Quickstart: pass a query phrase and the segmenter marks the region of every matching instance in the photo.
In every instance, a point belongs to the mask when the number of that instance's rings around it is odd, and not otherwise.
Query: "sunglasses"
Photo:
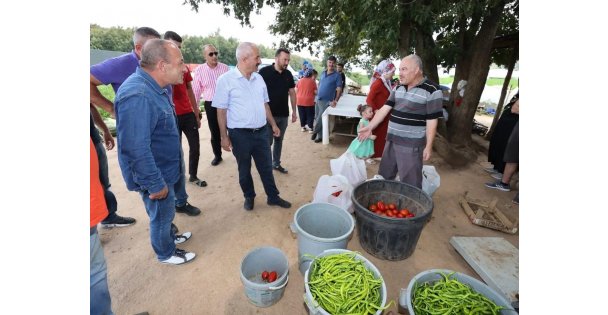
[[[218,56],[219,54],[219,52],[211,52],[207,55],[210,57],[214,56],[212,55]]]

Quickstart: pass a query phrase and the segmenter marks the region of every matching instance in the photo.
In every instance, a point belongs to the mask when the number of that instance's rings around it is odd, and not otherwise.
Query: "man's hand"
[[[232,147],[230,139],[228,136],[224,136],[226,137],[221,137],[221,147],[226,151],[230,152]]]
[[[104,138],[104,142],[108,151],[113,149],[115,145],[115,143],[114,139],[110,133],[109,132],[107,133],[104,132],[103,136]]]
[[[359,129],[358,136],[359,141],[363,141],[370,137],[370,136],[372,132],[371,127],[370,129],[369,125],[365,127]]]
[[[280,134],[281,132],[278,126],[276,124],[272,126],[273,136],[276,137],[280,137]]]
[[[154,200],[158,200],[166,198],[168,194],[168,189],[166,185],[161,189],[162,190],[156,193],[152,193],[149,195],[149,199]]]
[[[336,107],[337,103],[335,100],[333,101],[331,101],[329,105],[332,107]]]
[[[423,161],[427,161],[431,158],[432,152],[432,147],[430,147],[428,146],[424,148],[423,153]]]
[[[297,121],[297,114],[294,112],[292,112],[292,118],[291,122],[294,123]]]

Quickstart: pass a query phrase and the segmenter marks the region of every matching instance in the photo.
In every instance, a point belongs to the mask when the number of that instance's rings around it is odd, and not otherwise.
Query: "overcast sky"
[[[241,27],[240,22],[233,15],[229,16],[224,15],[222,5],[201,3],[198,14],[188,6],[182,5],[182,0],[106,0],[94,6],[90,6],[90,23],[106,27],[118,26],[125,27],[138,27],[147,26],[155,29],[162,34],[169,29],[181,35],[200,36],[206,36],[213,33],[219,29],[221,35],[227,38],[234,37],[242,41],[249,41],[269,47],[273,47],[281,41],[278,36],[272,35],[268,28],[274,21],[277,10],[268,6],[264,6],[261,15],[251,14],[250,20],[253,28]],[[311,57],[307,50],[294,53],[306,57]]]

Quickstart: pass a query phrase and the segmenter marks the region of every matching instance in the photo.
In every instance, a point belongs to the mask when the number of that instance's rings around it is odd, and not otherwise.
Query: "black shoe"
[[[291,203],[285,200],[284,200],[277,196],[277,200],[273,201],[268,200],[267,204],[271,206],[279,206],[283,208],[289,208],[291,207]]]
[[[316,140],[316,135],[318,134],[314,133],[311,135],[311,140]]]
[[[323,141],[322,140],[321,138],[318,138],[314,140],[315,143],[319,143]]]
[[[132,225],[136,223],[136,219],[128,217],[124,217],[117,215],[116,215],[111,219],[102,221],[101,223],[102,227],[107,228],[120,227],[124,227]]]
[[[222,162],[224,160],[220,157],[216,157],[212,160],[211,164],[212,166],[216,166]]]
[[[284,174],[287,174],[288,172],[288,170],[279,165],[277,166],[273,166],[273,169],[278,171]]]
[[[200,214],[201,213],[200,209],[191,205],[187,202],[182,206],[176,206],[176,212],[179,213],[184,213],[190,216],[196,216]]]
[[[245,206],[243,206],[245,210],[249,211],[253,210],[254,206],[254,199],[253,197],[251,198],[245,198],[244,205]]]
[[[191,176],[189,179],[189,182],[197,186],[201,187],[205,187],[207,186],[207,182],[203,180],[201,180],[195,176]]]
[[[171,223],[171,230],[172,230],[174,235],[177,235],[178,231],[178,227],[175,224]]]

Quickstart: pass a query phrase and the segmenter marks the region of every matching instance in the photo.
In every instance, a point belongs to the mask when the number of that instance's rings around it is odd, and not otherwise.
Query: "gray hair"
[[[154,38],[159,39],[162,37],[161,36],[157,31],[152,28],[148,27],[141,27],[136,30],[133,36],[133,41],[134,45],[139,44],[144,44],[147,39]]]
[[[237,47],[236,51],[236,55],[237,63],[242,59],[251,54],[253,50],[256,46],[254,43],[248,42],[241,42]]]
[[[203,53],[206,49],[208,48],[211,47],[217,48],[212,44],[206,44],[202,46]]]
[[[409,58],[414,61],[417,66],[418,66],[421,71],[423,70],[423,65],[422,60],[419,56],[415,54],[410,54],[412,55],[409,55],[405,58]]]
[[[169,62],[169,52],[168,47],[174,44],[167,40],[159,39],[149,39],[144,45],[142,49],[141,57],[140,66],[145,69],[153,69],[159,61],[163,60],[164,61]]]

